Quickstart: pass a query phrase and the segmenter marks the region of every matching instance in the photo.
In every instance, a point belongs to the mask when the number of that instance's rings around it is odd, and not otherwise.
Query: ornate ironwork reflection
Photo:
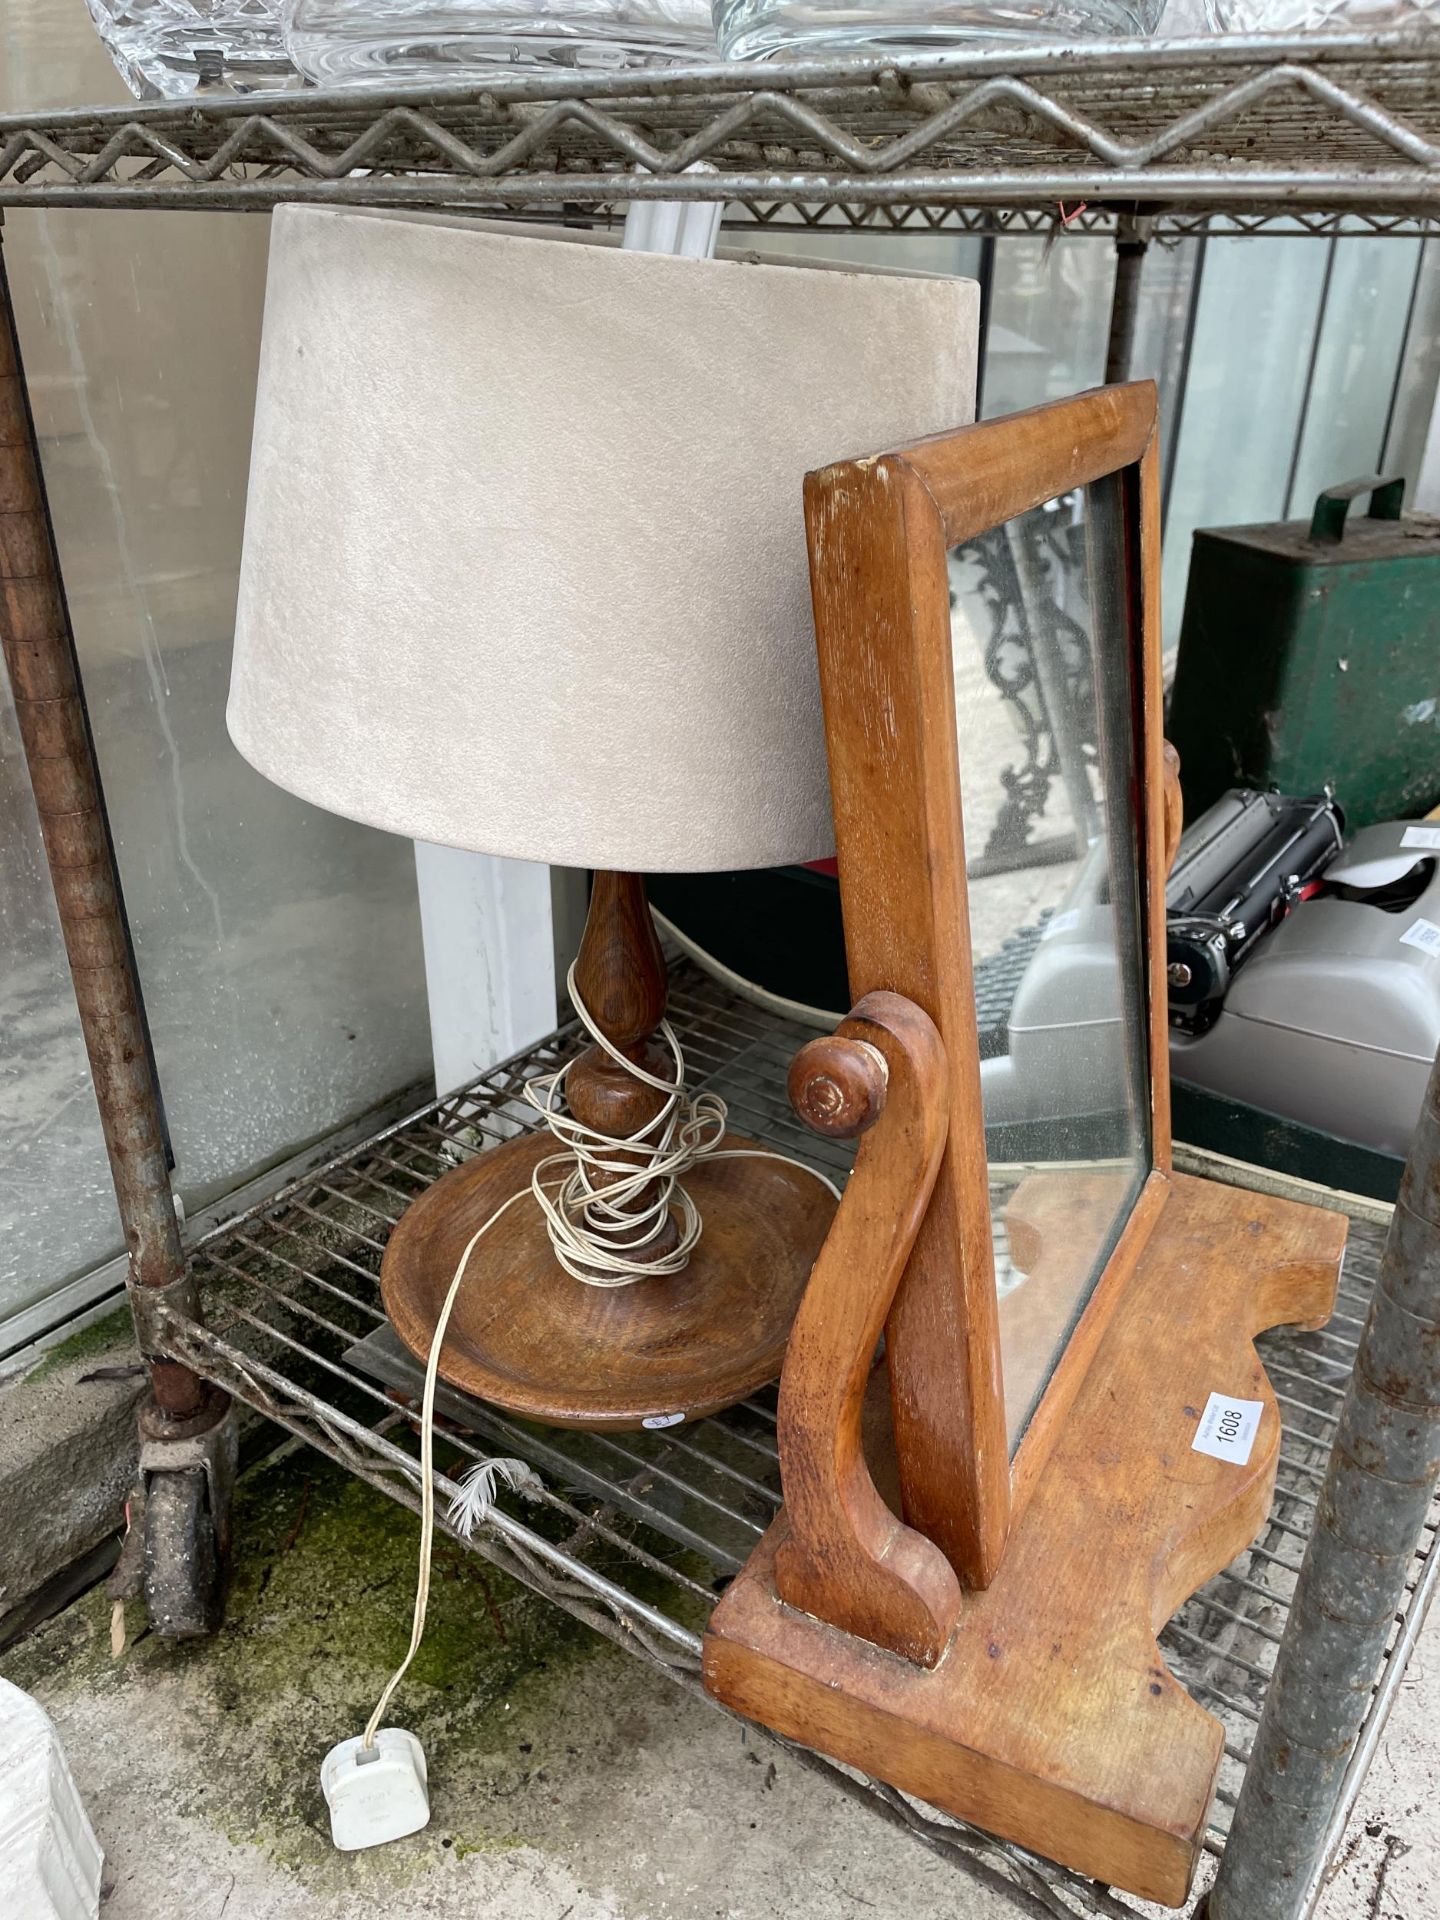
[[[1031,847],[1031,827],[1045,815],[1052,784],[1062,774],[1062,754],[1072,754],[1087,776],[1099,757],[1094,682],[1088,638],[1087,591],[1080,495],[1071,493],[956,549],[952,557],[951,610],[963,599],[984,608],[990,627],[983,644],[983,670],[1009,706],[1020,736],[1022,760],[999,773],[1004,795],[981,856],[982,862],[1011,864],[1021,849]],[[1036,654],[1039,647],[1048,648],[1049,659],[1043,664]],[[1084,837],[1090,823],[1079,819],[1074,825]]]

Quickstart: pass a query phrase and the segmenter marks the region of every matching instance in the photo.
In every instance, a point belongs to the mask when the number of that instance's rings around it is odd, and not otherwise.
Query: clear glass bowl
[[[603,70],[715,58],[709,0],[372,0],[370,0],[280,0],[286,47],[296,67],[317,86],[393,86],[418,81],[464,80],[469,74],[520,69]]]
[[[1005,0],[999,5],[976,0],[838,0],[714,0],[715,31],[722,53],[729,58],[810,57],[881,50],[892,52],[937,52],[962,45],[1152,34],[1163,12],[1165,0]]]
[[[139,98],[179,98],[201,90],[243,92],[276,91],[301,84],[284,48],[275,0],[85,0],[88,12],[125,82]]]

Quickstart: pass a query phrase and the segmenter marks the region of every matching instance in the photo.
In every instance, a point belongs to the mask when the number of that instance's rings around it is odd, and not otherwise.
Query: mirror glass
[[[1007,1422],[1012,1453],[1118,1237],[1150,1166],[1149,1090],[1139,852],[1135,642],[1126,572],[1122,477],[1117,474],[1046,504],[952,551],[949,568],[958,750]]]

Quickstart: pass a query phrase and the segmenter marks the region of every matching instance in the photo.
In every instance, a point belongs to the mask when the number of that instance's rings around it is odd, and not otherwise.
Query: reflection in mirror
[[[1145,1023],[1132,630],[1119,474],[1035,509],[952,552],[950,572],[957,729],[1007,1425],[1012,1453],[1113,1248],[1149,1167],[1149,1069]]]

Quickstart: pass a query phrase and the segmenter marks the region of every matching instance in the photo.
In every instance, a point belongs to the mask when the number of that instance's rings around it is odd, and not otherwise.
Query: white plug
[[[430,1820],[426,1763],[420,1741],[406,1730],[391,1727],[378,1730],[373,1748],[364,1749],[362,1734],[343,1741],[331,1749],[321,1766],[321,1784],[330,1812],[333,1844],[340,1850],[353,1851],[384,1844],[423,1829]]]
[[[321,1785],[330,1810],[332,1839],[337,1849],[351,1851],[381,1845],[423,1829],[430,1817],[425,1756],[417,1738],[404,1729],[377,1727],[422,1641],[429,1596],[434,1525],[434,1407],[439,1357],[448,1321],[472,1250],[497,1219],[532,1190],[526,1185],[501,1204],[471,1238],[461,1256],[438,1317],[427,1364],[421,1415],[421,1532],[418,1579],[410,1643],[404,1658],[384,1689],[364,1733],[333,1746],[321,1766]],[[452,1511],[464,1538],[493,1506],[496,1475],[524,1491],[543,1491],[533,1471],[517,1459],[480,1462],[468,1472]]]

